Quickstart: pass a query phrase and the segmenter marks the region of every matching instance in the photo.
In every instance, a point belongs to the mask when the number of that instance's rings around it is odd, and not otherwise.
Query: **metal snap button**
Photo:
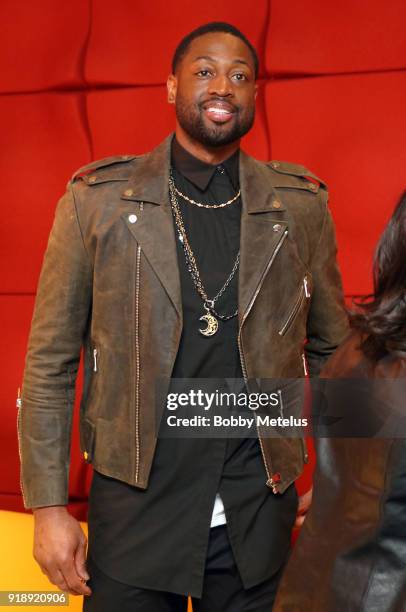
[[[137,216],[134,214],[130,214],[128,218],[128,221],[133,224],[136,223],[137,219]]]
[[[128,197],[131,197],[134,193],[132,189],[128,189],[124,191],[124,195]]]
[[[281,231],[282,227],[280,224],[274,224],[273,226],[273,230],[274,232],[278,232]]]
[[[281,203],[277,200],[276,199],[273,203],[273,208],[279,209],[281,207]]]
[[[88,180],[89,183],[95,183],[97,179],[97,176],[93,175],[89,177]]]

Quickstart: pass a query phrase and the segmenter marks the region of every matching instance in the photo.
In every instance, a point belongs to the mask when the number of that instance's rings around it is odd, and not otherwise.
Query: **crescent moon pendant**
[[[218,322],[216,318],[211,314],[209,313],[204,314],[206,315],[201,316],[199,320],[205,321],[207,323],[207,327],[204,329],[200,329],[199,327],[199,332],[206,337],[214,335],[217,332],[218,328]]]

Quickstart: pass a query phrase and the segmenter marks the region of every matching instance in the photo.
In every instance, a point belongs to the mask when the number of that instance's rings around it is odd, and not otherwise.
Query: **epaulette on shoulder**
[[[100,159],[85,165],[76,170],[69,181],[73,182],[78,179],[84,179],[87,184],[96,184],[99,178],[98,173],[99,170],[109,168],[119,164],[125,164],[139,157],[135,155],[118,155],[116,156],[112,156]]]
[[[317,192],[320,187],[327,190],[327,186],[326,182],[302,165],[295,164],[288,162],[274,160],[268,163],[268,166],[278,173],[288,176],[297,177],[301,179],[306,179],[309,183],[309,190]]]

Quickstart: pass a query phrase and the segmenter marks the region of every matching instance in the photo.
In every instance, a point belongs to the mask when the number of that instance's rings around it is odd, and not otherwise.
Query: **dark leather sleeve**
[[[70,442],[75,382],[79,363],[82,341],[88,320],[92,291],[92,270],[82,238],[77,216],[72,185],[68,183],[66,194],[59,200],[41,271],[28,344],[22,390],[22,398],[18,416],[18,432],[21,467],[21,485],[25,508],[68,504],[68,479],[70,459]]]
[[[342,282],[336,258],[337,250],[334,223],[327,202],[327,191],[323,189],[319,191],[325,203],[324,218],[319,240],[311,261],[311,271],[313,278],[313,292],[307,324],[307,342],[305,346],[306,357],[310,376],[317,376],[326,360],[349,333],[348,319],[344,306]]]

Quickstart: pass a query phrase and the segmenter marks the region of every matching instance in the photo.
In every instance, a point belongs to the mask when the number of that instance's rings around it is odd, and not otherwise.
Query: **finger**
[[[50,581],[63,591],[66,591],[74,595],[81,594],[75,588],[71,588],[71,586],[65,576],[61,568],[55,563],[48,565],[47,572],[48,577]]]
[[[76,571],[75,563],[73,558],[69,561],[67,561],[62,565],[60,567],[62,574],[70,589],[78,594],[85,595],[91,595],[91,590],[86,584],[83,578],[80,577]]]
[[[62,572],[56,568],[53,568],[52,571],[46,572],[45,570],[45,572],[49,579],[51,583],[58,587],[61,591],[69,591],[69,587],[63,576]]]
[[[86,539],[78,546],[74,559],[76,571],[80,578],[84,580],[89,580],[90,577],[87,571],[86,564]]]

